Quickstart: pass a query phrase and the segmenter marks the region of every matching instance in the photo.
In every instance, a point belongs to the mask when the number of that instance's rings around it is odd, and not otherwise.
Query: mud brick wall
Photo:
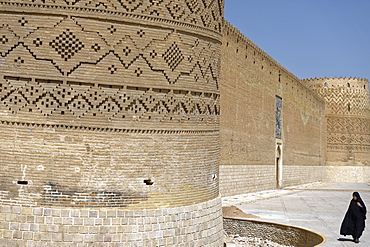
[[[223,33],[220,92],[222,97],[220,102],[221,108],[220,134],[221,139],[220,182],[220,192],[225,196],[273,188],[325,180],[325,150],[326,146],[325,111],[325,102],[305,84],[227,22],[225,22]],[[276,97],[282,100],[281,115],[281,136],[277,138],[276,123]],[[277,167],[277,157],[280,161],[280,168]],[[278,145],[281,149],[280,154],[276,151]]]
[[[77,211],[81,217],[83,210],[129,210],[140,215],[147,209],[162,211],[152,220],[166,224],[167,229],[173,232],[180,225],[185,229],[204,224],[210,227],[173,234],[173,241],[179,244],[220,246],[222,241],[220,223],[210,223],[221,219],[218,183],[219,147],[219,86],[221,31],[223,16],[223,0],[192,1],[188,0],[141,1],[115,0],[100,1],[80,0],[70,1],[16,0],[12,1],[0,1],[0,38],[0,142],[1,164],[0,201],[1,207],[21,207],[20,215],[43,208]],[[13,215],[5,218],[1,228],[1,236],[14,244],[43,242],[51,245],[69,240],[59,238],[72,233],[57,216],[52,214],[43,219],[44,224],[55,225],[52,236],[36,237],[37,231],[46,232],[40,228],[16,227],[17,218]],[[117,230],[114,242],[126,246],[143,230],[144,220],[138,220],[134,231]],[[151,246],[174,243],[161,233],[147,237]],[[181,218],[166,217],[164,207],[191,215],[192,223]],[[89,246],[87,239],[105,239],[105,233],[97,231],[86,237],[80,246]],[[86,232],[88,227],[78,223],[80,231]],[[80,218],[69,214],[72,221]],[[210,202],[215,202],[212,207],[205,206]],[[122,217],[132,225],[124,213]],[[213,239],[206,244],[206,238]],[[179,240],[180,235],[187,235]]]

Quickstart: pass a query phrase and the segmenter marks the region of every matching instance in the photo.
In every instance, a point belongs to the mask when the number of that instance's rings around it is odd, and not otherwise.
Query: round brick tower
[[[219,128],[219,89],[220,30],[223,17],[223,0],[49,0],[0,1],[1,12],[0,41],[0,154],[1,158],[0,201],[0,246],[31,246],[38,244],[45,246],[175,246],[222,246],[222,226],[221,203],[218,188]]]
[[[339,180],[343,181],[343,179],[354,181],[363,180],[367,182],[370,168],[370,104],[369,83],[367,79],[357,78],[344,78],[316,78],[302,80],[308,85],[325,100],[326,104],[327,128],[327,164],[329,167],[329,179],[330,177],[330,167],[332,166],[333,173]]]

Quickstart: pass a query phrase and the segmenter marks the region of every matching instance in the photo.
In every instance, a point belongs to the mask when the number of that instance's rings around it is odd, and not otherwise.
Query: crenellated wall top
[[[221,40],[221,30],[223,18],[223,12],[224,0],[168,0],[164,1],[146,0],[133,1],[125,0],[92,0],[15,0],[9,1],[0,0],[0,7],[3,11],[7,11],[23,13],[40,13],[50,15],[57,15],[76,16],[88,18],[117,21],[121,22],[136,23],[139,25],[152,25],[164,27],[171,27],[188,32],[192,32],[215,39]]]
[[[267,53],[248,38],[235,27],[231,24],[228,21],[224,20],[223,30],[222,32],[228,42],[229,41],[234,42],[240,45],[240,47],[246,46],[242,49],[255,51],[255,55],[263,60],[268,62],[275,67],[275,71],[279,73],[279,77],[281,76],[292,81],[293,81],[309,91],[310,91],[316,95],[316,93],[305,83],[301,81],[298,77],[288,70],[274,59]]]
[[[369,81],[365,78],[351,77],[317,77],[313,78],[310,78],[302,79],[302,83],[303,82],[310,86],[327,87],[342,87],[357,88],[368,89],[368,85]]]
[[[262,58],[268,61],[272,64],[273,64],[284,74],[294,80],[300,81],[300,79],[295,75],[288,70],[282,65],[273,58],[266,52],[258,46],[252,41],[248,38],[238,29],[228,22],[228,21],[224,20],[223,30],[223,34],[228,36],[228,39],[232,39],[233,40],[237,43],[242,43],[243,41],[248,48],[246,49],[252,49]]]

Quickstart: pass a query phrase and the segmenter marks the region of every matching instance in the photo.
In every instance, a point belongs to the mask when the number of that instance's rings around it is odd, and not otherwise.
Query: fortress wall
[[[223,40],[221,62],[221,82],[220,86],[221,96],[221,140],[220,191],[223,196],[276,188],[277,183],[276,164],[276,146],[279,142],[282,146],[282,176],[281,186],[287,186],[323,180],[325,176],[325,132],[324,101],[308,87],[232,26],[225,21],[223,33]],[[276,96],[282,97],[282,138],[275,138],[275,104]]]
[[[154,246],[162,245],[205,246],[222,246],[222,219],[218,180],[219,150],[219,76],[221,36],[220,32],[223,15],[223,0],[199,1],[119,1],[115,0],[99,1],[82,0],[78,1],[38,1],[16,0],[12,1],[0,1],[0,14],[2,38],[0,72],[0,151],[1,155],[0,230],[1,245],[84,246]]]
[[[327,112],[326,116],[327,120],[327,172],[329,180],[338,181],[347,181],[368,182],[370,169],[370,96],[368,84],[368,80],[361,78],[344,78],[315,78],[302,80],[306,83],[326,101],[327,108]]]

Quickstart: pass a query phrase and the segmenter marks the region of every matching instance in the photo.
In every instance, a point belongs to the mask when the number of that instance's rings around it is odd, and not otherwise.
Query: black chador
[[[356,243],[358,243],[361,236],[364,230],[365,226],[366,213],[367,213],[366,207],[360,196],[358,192],[354,192],[353,194],[353,198],[351,201],[348,209],[343,220],[340,230],[340,234],[345,236],[347,235],[351,235]]]

